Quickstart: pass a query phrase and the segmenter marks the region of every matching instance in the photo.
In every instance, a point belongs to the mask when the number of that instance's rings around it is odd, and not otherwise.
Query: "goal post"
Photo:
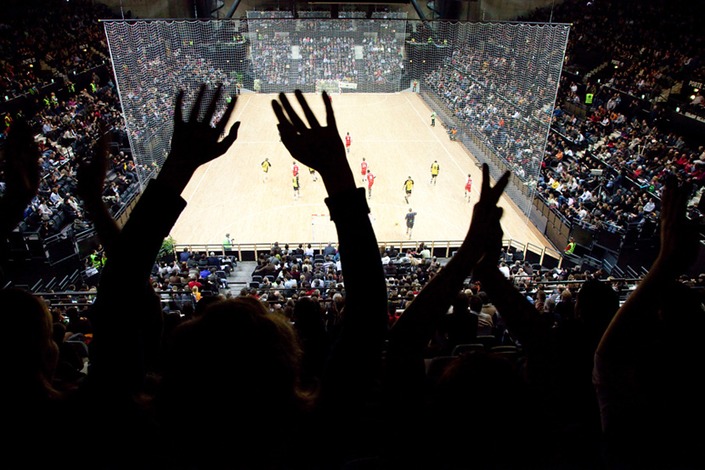
[[[315,93],[320,94],[325,90],[329,95],[336,94],[341,94],[341,89],[340,82],[337,80],[317,80],[315,86]]]
[[[334,242],[337,238],[337,234],[334,223],[331,221],[329,213],[311,213],[311,242],[322,243]]]

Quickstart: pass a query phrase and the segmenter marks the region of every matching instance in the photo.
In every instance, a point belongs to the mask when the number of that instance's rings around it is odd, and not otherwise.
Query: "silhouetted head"
[[[459,292],[454,299],[452,303],[453,313],[467,312],[469,307],[469,296],[464,292]]]
[[[528,388],[513,363],[504,358],[478,352],[458,356],[445,367],[434,387],[432,397],[432,418],[434,425],[443,430],[432,443],[436,449],[430,450],[436,459],[434,468],[454,468],[458,469],[481,468],[521,468],[530,454],[532,434],[535,418]],[[506,444],[496,438],[509,428],[521,436],[511,442],[515,450],[521,449],[518,454],[503,452]],[[468,450],[474,451],[469,458]]]
[[[51,384],[58,360],[58,348],[53,339],[53,320],[46,304],[40,299],[28,292],[17,288],[0,289],[0,301],[3,311],[1,316],[3,328],[7,333],[0,343],[0,352],[4,361],[3,374],[8,382],[5,386],[12,389],[23,399],[38,399],[49,398],[57,394]]]
[[[595,346],[606,329],[619,307],[619,294],[608,284],[595,279],[591,279],[584,282],[577,294],[575,306],[575,316],[588,330],[595,341]],[[568,292],[567,288],[564,292]]]
[[[174,331],[166,348],[162,385],[157,397],[158,414],[169,436],[179,442],[188,435],[188,444],[181,444],[175,451],[188,459],[201,459],[206,449],[216,461],[217,456],[235,452],[240,459],[261,457],[266,453],[266,449],[279,439],[286,441],[286,436],[298,422],[297,417],[309,406],[311,398],[300,386],[300,372],[301,350],[296,334],[291,325],[283,316],[269,313],[263,303],[251,296],[221,300],[208,305],[202,316],[179,325]]]
[[[469,299],[469,305],[470,309],[474,312],[479,312],[482,310],[483,302],[481,297],[477,295],[472,295]]]

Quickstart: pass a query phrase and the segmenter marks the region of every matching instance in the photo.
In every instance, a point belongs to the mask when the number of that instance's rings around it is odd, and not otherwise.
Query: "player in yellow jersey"
[[[262,161],[261,165],[263,172],[263,177],[262,179],[263,183],[267,181],[268,177],[268,172],[271,167],[271,163],[269,161],[266,157],[264,161]]]
[[[408,177],[404,183],[405,197],[405,202],[408,203],[408,199],[411,195],[414,186],[414,182],[412,178],[409,175]]]
[[[292,177],[292,182],[294,193],[294,199],[298,199],[299,197],[299,191],[300,187],[299,182],[299,178],[298,174]]]
[[[430,183],[435,185],[436,184],[436,180],[439,173],[439,165],[436,159],[434,161],[431,166],[431,179]]]

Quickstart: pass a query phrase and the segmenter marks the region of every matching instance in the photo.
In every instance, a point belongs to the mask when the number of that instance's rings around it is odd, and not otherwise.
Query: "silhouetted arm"
[[[472,221],[466,237],[458,251],[421,291],[395,323],[390,332],[387,356],[387,391],[390,395],[390,407],[398,408],[400,415],[405,415],[404,407],[414,408],[423,398],[425,377],[424,360],[425,350],[452,302],[484,253],[485,248],[484,239],[491,228],[498,225],[503,210],[496,205],[509,180],[509,173],[505,173],[494,187],[490,186],[489,166],[483,164],[483,179],[480,199],[474,207]]]
[[[220,86],[199,121],[199,113],[206,87],[202,84],[187,121],[182,116],[183,91],[179,91],[176,100],[174,119],[174,129],[169,154],[152,186],[159,186],[156,190],[177,198],[185,207],[185,202],[180,196],[194,173],[200,166],[213,160],[224,154],[236,140],[240,122],[236,122],[231,126],[227,135],[219,141],[236,103],[236,97],[228,104],[225,113],[215,127],[211,127],[210,122],[216,111],[217,101],[221,94]],[[140,253],[132,263],[132,271],[138,270],[144,278],[148,277],[163,240],[168,234],[176,219],[172,221],[166,220],[163,228],[156,233],[144,234],[144,226],[136,223],[130,224],[134,211],[122,232],[128,231],[126,237],[139,244]],[[149,226],[153,225],[152,219],[156,214],[138,212],[142,217],[141,222]],[[132,252],[136,247],[130,242],[121,242],[121,246]],[[148,240],[144,239],[147,234]]]
[[[85,208],[92,222],[108,258],[112,256],[113,246],[120,232],[118,225],[110,213],[102,197],[104,189],[104,184],[108,168],[108,150],[106,133],[101,128],[102,134],[94,153],[81,155],[78,159],[78,182],[77,189],[79,197],[83,200]]]
[[[485,164],[483,168],[482,193],[479,201],[474,207],[472,221],[467,235],[457,252],[439,272],[421,291],[393,326],[391,331],[388,358],[390,366],[399,367],[415,366],[417,371],[423,374],[423,353],[429,342],[455,297],[461,289],[465,280],[470,276],[476,264],[484,256],[486,232],[495,225],[499,225],[502,209],[497,207],[497,203],[508,182],[509,173],[505,173],[494,187],[490,187],[489,167]]]
[[[327,93],[323,92],[327,126],[321,126],[299,90],[294,92],[308,123],[308,127],[295,112],[284,94],[279,95],[280,102],[273,101],[272,105],[279,122],[278,127],[283,142],[294,158],[320,173],[329,195],[326,201],[337,230],[346,295],[340,336],[336,338],[322,380],[322,407],[326,422],[336,426],[338,435],[330,436],[329,451],[338,446],[347,447],[367,438],[368,434],[360,432],[358,424],[367,421],[369,400],[377,389],[384,341],[387,331],[386,300],[386,286],[376,238],[370,222],[364,188],[356,188],[354,178],[346,157],[344,145],[337,129],[332,107]]]
[[[520,342],[527,356],[531,357],[540,352],[548,352],[549,345],[547,339],[550,332],[540,318],[540,314],[536,309],[506,276],[499,270],[497,262],[502,252],[502,242],[503,232],[498,220],[486,232],[484,240],[485,248],[485,256],[475,269],[472,276],[481,282],[482,288],[488,295],[514,338]]]
[[[686,220],[686,209],[690,192],[690,185],[679,186],[677,181],[672,178],[667,182],[663,192],[660,226],[660,252],[648,272],[615,315],[604,334],[598,346],[597,353],[601,358],[614,364],[630,359],[632,348],[644,345],[644,333],[653,333],[652,326],[659,321],[658,311],[670,298],[670,291],[666,286],[674,283],[679,275],[686,271],[694,260],[693,255],[698,249],[698,233]]]
[[[424,352],[445,314],[466,280],[482,261],[494,264],[494,270],[499,255],[492,249],[488,251],[487,238],[498,241],[501,249],[501,233],[500,220],[503,210],[496,206],[509,178],[509,173],[505,173],[494,187],[490,186],[489,167],[483,164],[483,179],[480,199],[474,206],[472,220],[466,237],[458,251],[438,273],[422,290],[407,308],[391,329],[386,359],[385,392],[385,408],[388,413],[388,458],[401,468],[418,466],[418,459],[427,452],[428,433],[445,432],[439,429],[426,429],[425,421],[428,417],[429,384],[425,371]],[[472,462],[472,457],[468,455],[468,462]]]
[[[691,185],[679,185],[674,175],[667,181],[663,191],[660,221],[660,252],[648,272],[617,312],[602,337],[595,354],[593,380],[599,403],[607,456],[613,468],[646,468],[644,462],[656,468],[666,468],[658,459],[665,459],[672,468],[697,468],[702,462],[699,436],[691,431],[703,418],[701,379],[696,372],[702,364],[702,352],[700,341],[703,311],[701,299],[677,282],[678,276],[686,272],[698,249],[698,230],[686,220],[686,211]]]
[[[203,115],[202,121],[198,119],[205,88],[201,86],[189,118],[186,122],[182,116],[183,90],[177,94],[174,118],[174,130],[170,152],[157,178],[149,183],[115,242],[113,253],[108,259],[102,274],[92,318],[95,330],[93,368],[90,375],[119,389],[135,390],[141,385],[147,363],[158,346],[161,316],[160,302],[149,283],[151,269],[162,242],[186,205],[180,195],[197,168],[223,154],[236,139],[239,122],[235,123],[223,140],[219,139],[237,100],[232,100],[216,127],[209,126],[220,95],[220,87]]]
[[[353,174],[346,157],[345,148],[337,128],[331,103],[325,91],[322,97],[326,111],[326,126],[321,126],[302,94],[297,90],[295,95],[309,124],[308,127],[294,110],[284,94],[280,94],[280,103],[274,100],[272,105],[279,122],[278,127],[283,142],[294,158],[319,172],[329,195],[326,201],[337,230],[346,294],[343,335],[340,339],[346,346],[357,350],[366,356],[378,354],[386,332],[386,288],[381,261],[378,255],[377,242],[368,216],[369,208],[366,201],[364,188],[356,188]],[[349,367],[359,367],[348,363]]]

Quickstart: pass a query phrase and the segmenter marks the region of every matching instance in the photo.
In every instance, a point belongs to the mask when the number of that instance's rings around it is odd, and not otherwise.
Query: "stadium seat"
[[[520,356],[520,351],[516,346],[506,345],[497,346],[491,347],[489,351],[491,355],[505,358],[511,361],[516,361]]]
[[[476,352],[485,352],[486,350],[485,345],[481,343],[465,343],[463,344],[459,344],[454,347],[451,354],[453,356],[457,356],[463,354],[471,353]]]
[[[484,345],[486,350],[490,350],[493,346],[497,345],[497,340],[495,336],[496,335],[478,335],[476,338],[476,342]]]
[[[221,288],[226,288],[228,287],[227,274],[225,271],[221,270],[216,270],[215,273],[221,285]]]

